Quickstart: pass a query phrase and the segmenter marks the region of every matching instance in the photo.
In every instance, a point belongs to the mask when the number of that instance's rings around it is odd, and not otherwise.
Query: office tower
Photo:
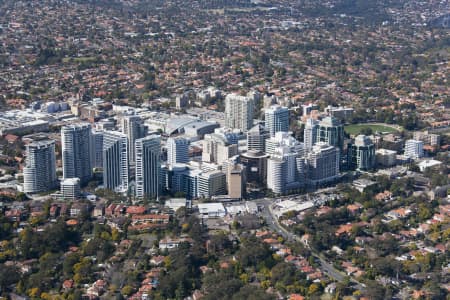
[[[82,124],[76,124],[64,126],[61,129],[62,156],[63,178],[79,178],[81,184],[84,184],[92,178],[92,160],[91,156],[92,152],[92,146],[91,125],[87,123]]]
[[[46,141],[39,141],[30,143],[26,147],[26,164],[23,171],[24,177],[24,193],[36,193],[45,192],[55,188],[57,179],[56,173],[55,156],[55,142],[51,139]]]
[[[169,166],[172,166],[178,163],[185,163],[189,162],[189,140],[186,139],[181,137],[177,137],[175,138],[169,138],[167,141],[168,158],[168,162]]]
[[[224,173],[220,171],[208,171],[210,172],[205,172],[198,175],[198,197],[210,198],[216,195],[226,195],[226,177]]]
[[[317,140],[317,130],[319,126],[319,122],[316,120],[310,118],[306,120],[306,122],[304,130],[304,143],[306,151],[310,151]]]
[[[80,188],[80,182],[79,178],[68,178],[63,180],[60,184],[60,188],[62,196],[65,200],[74,200],[80,197],[81,193]]]
[[[202,171],[197,169],[189,169],[184,173],[183,178],[183,189],[185,193],[187,199],[199,198],[198,191],[198,178]]]
[[[160,158],[161,139],[159,135],[152,135],[136,140],[135,144],[136,156],[136,197],[139,198],[148,197],[158,199],[159,195],[161,191],[160,176],[161,163]]]
[[[271,137],[275,136],[275,132],[287,132],[289,129],[289,111],[287,107],[283,107],[278,105],[274,105],[269,108],[265,110],[265,127],[269,132]]]
[[[340,153],[339,149],[324,142],[320,142],[313,146],[312,150],[307,154],[306,158],[306,162],[308,166],[307,175],[307,180],[310,184],[315,185],[320,185],[324,183],[332,181],[338,178],[339,172]]]
[[[91,147],[92,151],[91,156],[92,162],[91,164],[93,168],[103,168],[103,131],[99,131],[93,130],[92,133],[92,142]]]
[[[265,186],[266,182],[267,174],[267,163],[268,155],[263,152],[259,152],[252,150],[240,154],[240,159],[241,163],[245,166],[246,171],[245,175],[248,186],[259,187]]]
[[[241,164],[233,164],[227,167],[227,178],[228,196],[233,199],[242,199],[244,196],[246,188],[245,185],[246,180],[245,179],[245,167]]]
[[[377,164],[378,164],[385,167],[391,167],[395,165],[396,163],[396,158],[397,152],[392,150],[384,149],[379,149],[377,150],[376,151],[376,160]]]
[[[250,129],[247,133],[247,149],[248,151],[253,150],[259,152],[264,152],[265,150],[265,140],[270,136],[269,134],[262,125],[258,124]]]
[[[245,132],[247,131],[253,126],[254,104],[250,98],[233,94],[228,94],[225,99],[225,126],[230,128],[243,130],[241,131]]]
[[[127,147],[128,140],[126,135],[117,131],[105,131],[103,135],[103,181],[105,188],[118,192],[125,193],[128,191],[129,178],[128,159],[128,145]]]
[[[226,137],[216,133],[211,134],[206,134],[203,141],[202,161],[207,162],[221,164],[226,160],[233,156],[238,154],[238,144],[230,144]]]
[[[224,161],[221,166],[221,171],[226,174],[227,178],[227,183],[228,181],[228,177],[230,168],[232,168],[237,164],[239,163],[239,157],[240,156],[236,155]]]
[[[172,166],[172,167],[168,172],[168,190],[169,190],[174,194],[178,192],[183,192],[184,190],[184,177],[186,173],[188,170],[188,168],[186,164],[176,164]]]
[[[130,164],[134,164],[135,160],[135,155],[134,146],[136,140],[145,136],[145,128],[140,117],[135,115],[125,116],[121,119],[121,127],[122,131],[128,138],[128,155]]]
[[[424,144],[423,141],[410,139],[412,140],[407,140],[405,143],[405,155],[413,159],[417,159],[423,157],[424,154],[423,147]]]
[[[266,148],[265,152],[270,155],[274,153],[276,148],[284,146],[288,147],[292,153],[293,152],[298,153],[299,156],[303,156],[305,151],[305,149],[304,144],[295,139],[289,132],[276,132],[274,137],[272,137],[266,140],[265,144]]]
[[[316,142],[324,142],[332,146],[338,147],[342,152],[344,141],[344,128],[341,122],[337,119],[333,117],[327,117],[321,120],[317,129],[317,137]]]
[[[375,147],[373,143],[370,138],[364,135],[358,135],[355,139],[354,144],[349,145],[348,150],[348,158],[349,168],[355,170],[353,169],[364,170],[370,170],[374,168],[376,159],[375,152]]]

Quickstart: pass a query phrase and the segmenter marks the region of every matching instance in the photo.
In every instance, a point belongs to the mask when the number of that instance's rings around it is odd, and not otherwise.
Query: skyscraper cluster
[[[225,99],[224,127],[219,127],[219,122],[205,125],[191,118],[178,118],[173,124],[167,124],[166,138],[158,134],[148,133],[148,127],[161,121],[147,120],[145,125],[140,115],[130,114],[131,110],[124,110],[125,115],[119,115],[116,120],[111,119],[100,124],[78,123],[61,127],[62,163],[63,174],[60,191],[70,200],[79,196],[81,188],[93,178],[94,172],[102,171],[104,188],[120,193],[134,196],[138,199],[157,199],[165,192],[190,198],[207,198],[224,195],[234,199],[244,198],[247,191],[267,189],[276,194],[284,194],[301,189],[321,186],[338,179],[343,166],[355,170],[366,171],[374,168],[376,158],[374,144],[367,136],[357,136],[354,142],[344,147],[344,127],[340,120],[332,116],[304,119],[303,142],[297,140],[290,131],[290,109],[276,103],[276,97],[270,97],[271,101],[263,110],[264,121],[254,120],[256,106],[261,106],[262,97],[251,97],[229,94]],[[25,191],[31,193],[54,189],[57,185],[55,170],[55,141],[31,143],[27,147],[27,164],[24,171]],[[406,146],[406,154],[412,157],[420,157],[423,153],[420,141],[410,140]],[[307,106],[306,111],[315,107]],[[39,168],[43,163],[47,168]]]

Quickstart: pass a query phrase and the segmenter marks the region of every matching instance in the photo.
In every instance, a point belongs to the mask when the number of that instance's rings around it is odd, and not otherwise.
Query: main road
[[[279,222],[272,209],[272,206],[275,200],[267,198],[255,200],[255,202],[262,208],[261,213],[262,217],[264,218],[268,226],[272,231],[277,232],[281,235],[287,240],[301,242],[299,237],[285,229]],[[332,264],[328,262],[317,252],[310,248],[311,254],[316,260],[320,262],[319,269],[330,277],[337,281],[342,282],[348,276],[335,268]],[[365,285],[360,283],[354,279],[352,277],[350,281],[354,283],[354,287],[362,291],[365,289]]]

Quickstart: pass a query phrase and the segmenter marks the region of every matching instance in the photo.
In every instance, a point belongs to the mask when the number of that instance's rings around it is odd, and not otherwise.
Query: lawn
[[[351,124],[353,125],[348,125],[344,127],[345,132],[351,135],[358,135],[363,129],[367,128],[371,128],[373,133],[378,132],[385,132],[390,133],[397,132],[399,131],[395,128],[388,125],[374,124]]]

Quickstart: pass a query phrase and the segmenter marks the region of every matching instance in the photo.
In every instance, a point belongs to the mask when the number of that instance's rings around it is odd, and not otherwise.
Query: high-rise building
[[[24,177],[24,193],[36,193],[45,192],[55,188],[57,179],[56,173],[55,156],[55,142],[51,139],[46,141],[39,141],[30,143],[26,147],[26,164],[23,171]]]
[[[181,137],[177,137],[175,138],[169,138],[167,141],[168,159],[168,163],[171,167],[172,166],[178,163],[185,163],[189,162],[189,140],[186,139]]]
[[[340,153],[339,149],[334,146],[329,145],[323,142],[319,142],[314,145],[311,151],[307,154],[306,158],[307,168],[307,179],[308,183],[314,185],[318,185],[335,180],[339,175]]]
[[[276,132],[274,137],[267,139],[265,143],[266,148],[265,152],[270,155],[273,154],[278,147],[284,147],[284,146],[288,147],[290,152],[295,152],[300,156],[304,156],[305,149],[304,144],[295,139],[289,132]]]
[[[258,124],[250,129],[247,133],[247,150],[249,151],[251,150],[259,152],[264,152],[265,150],[265,142],[267,138],[269,138],[270,135],[261,124]]]
[[[248,186],[260,187],[265,186],[267,179],[267,163],[268,155],[263,152],[253,151],[255,150],[250,150],[240,155],[240,162],[244,165],[246,170],[245,175]]]
[[[103,131],[99,131],[93,130],[92,133],[92,140],[91,147],[92,151],[91,156],[92,162],[91,164],[93,168],[103,168]]]
[[[91,156],[92,152],[92,146],[91,125],[87,123],[82,124],[76,124],[64,126],[61,129],[62,156],[63,178],[79,178],[81,183],[84,184],[92,178],[92,160]]]
[[[198,197],[210,198],[216,195],[226,195],[226,177],[224,173],[220,171],[208,171],[210,172],[205,172],[198,175]]]
[[[80,197],[81,193],[80,188],[80,182],[79,178],[68,178],[63,180],[60,184],[60,188],[62,196],[65,200],[74,200]]]
[[[245,185],[245,167],[241,164],[235,164],[228,166],[227,173],[227,178],[228,196],[233,199],[242,199],[244,196],[246,188]]]
[[[348,158],[349,168],[355,170],[353,169],[364,170],[370,170],[374,168],[376,160],[375,151],[375,147],[373,143],[370,138],[364,135],[359,135],[355,138],[355,142],[348,147]]]
[[[265,127],[269,132],[271,137],[275,136],[275,132],[287,132],[289,129],[289,111],[287,107],[283,107],[278,105],[274,105],[269,108],[265,110]]]
[[[281,146],[277,148],[268,160],[267,165],[267,187],[277,194],[284,194],[290,190],[298,188],[304,185],[304,181],[299,181],[303,178],[298,174],[298,170],[302,168],[302,166],[297,166],[297,164],[302,162],[299,152],[296,152],[287,146]]]
[[[160,157],[161,139],[159,135],[152,135],[136,140],[135,144],[136,156],[136,197],[139,198],[148,197],[157,199],[161,191],[160,173],[161,165]]]
[[[128,191],[129,177],[128,154],[128,140],[126,135],[120,132],[114,131],[105,131],[103,137],[103,180],[105,188],[118,192],[125,193]]]
[[[441,138],[439,134],[435,134],[431,133],[428,131],[415,131],[413,134],[413,139],[416,140],[420,140],[424,142],[424,144],[425,144],[433,146],[439,146]]]
[[[317,140],[317,130],[319,126],[319,122],[316,120],[310,118],[306,120],[306,122],[304,130],[304,141],[305,149],[306,151],[310,151]]]
[[[128,145],[129,153],[128,151],[129,162],[134,165],[135,159],[135,155],[134,146],[136,140],[145,136],[145,128],[140,117],[136,115],[132,115],[130,116],[124,116],[121,120],[121,127],[122,131],[128,138]]]
[[[397,152],[392,150],[386,149],[379,149],[377,150],[376,151],[376,160],[377,164],[378,164],[385,167],[391,167],[395,165],[396,164],[396,160]]]
[[[282,155],[272,155],[267,162],[267,188],[272,190],[273,193],[277,194],[281,194],[285,193],[286,180],[287,174],[287,164]]]
[[[344,128],[341,122],[337,119],[333,117],[327,117],[321,120],[317,129],[317,137],[316,142],[324,142],[332,146],[338,147],[342,151],[344,143]]]
[[[419,140],[415,140],[411,139],[412,140],[407,140],[405,143],[405,155],[413,159],[417,159],[423,157],[424,153],[423,148],[424,142]]]
[[[254,106],[253,100],[247,97],[234,94],[228,94],[225,99],[225,126],[230,128],[243,130],[241,131],[245,132],[247,131],[253,126]]]
[[[303,116],[309,116],[310,114],[313,110],[317,110],[319,107],[317,105],[310,103],[308,104],[306,104],[302,105],[303,112]]]
[[[203,142],[202,157],[202,161],[207,162],[213,162],[218,164],[222,164],[226,160],[233,156],[238,154],[238,144],[230,144],[224,136],[219,134],[214,133],[212,134],[206,134]]]

